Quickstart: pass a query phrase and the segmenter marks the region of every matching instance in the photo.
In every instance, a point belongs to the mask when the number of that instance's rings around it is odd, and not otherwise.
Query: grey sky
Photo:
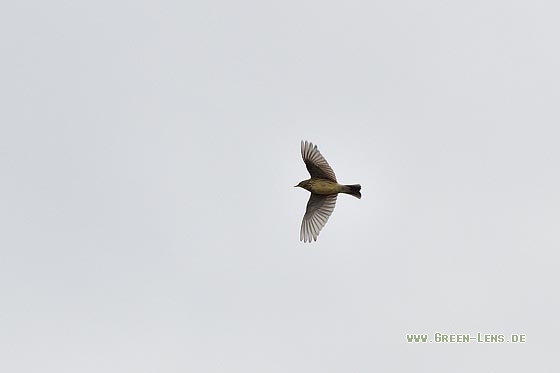
[[[559,4],[551,1],[339,1],[281,1],[180,1],[12,2],[0,6],[0,174],[0,372],[387,372],[558,371],[559,327],[558,273],[560,240],[559,108],[560,96]],[[299,243],[299,227],[309,193],[291,186],[308,177],[298,149],[302,138],[316,143],[342,182],[362,184],[362,200],[342,195],[332,216],[315,244]],[[527,334],[526,344],[407,344],[406,333]]]

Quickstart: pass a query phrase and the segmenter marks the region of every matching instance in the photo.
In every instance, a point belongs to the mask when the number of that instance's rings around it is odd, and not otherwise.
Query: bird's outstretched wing
[[[318,150],[316,145],[314,145],[310,142],[306,141],[301,141],[301,151],[303,159],[310,174],[312,178],[316,178],[325,179],[337,182],[335,174],[332,169],[328,163]]]
[[[313,240],[316,241],[320,232],[327,222],[335,207],[337,196],[337,194],[325,196],[311,193],[311,195],[307,205],[306,212],[303,218],[300,231],[300,241],[309,242]]]

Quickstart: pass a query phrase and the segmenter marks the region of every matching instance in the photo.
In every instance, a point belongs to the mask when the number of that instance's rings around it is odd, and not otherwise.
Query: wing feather
[[[304,215],[300,231],[300,240],[306,242],[316,241],[320,232],[327,222],[335,207],[337,195],[331,195],[325,196],[314,194],[312,193],[308,202],[305,215]]]
[[[334,172],[326,160],[319,151],[316,145],[314,145],[310,142],[306,141],[301,141],[301,149],[302,157],[310,174],[312,178],[316,178],[325,179],[337,182],[337,180]]]

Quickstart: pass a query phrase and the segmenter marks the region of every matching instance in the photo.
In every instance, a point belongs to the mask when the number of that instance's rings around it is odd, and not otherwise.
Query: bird
[[[301,152],[303,160],[311,177],[310,179],[304,180],[293,187],[300,187],[307,190],[311,193],[301,225],[300,232],[300,241],[309,242],[316,241],[319,234],[327,222],[330,216],[334,210],[338,194],[342,193],[351,195],[361,200],[361,184],[347,185],[343,185],[338,183],[334,172],[326,160],[319,151],[316,145],[310,142],[301,140]]]

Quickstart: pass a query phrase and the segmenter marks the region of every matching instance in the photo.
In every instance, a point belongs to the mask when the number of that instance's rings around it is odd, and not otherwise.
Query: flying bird
[[[338,193],[349,194],[359,199],[361,198],[361,185],[357,184],[353,185],[342,185],[338,183],[334,172],[326,160],[319,151],[316,146],[307,141],[301,141],[301,151],[303,159],[310,174],[311,178],[300,182],[296,187],[300,187],[307,190],[311,193],[303,219],[300,230],[300,241],[309,242],[316,241],[320,232],[327,222],[335,207]]]

